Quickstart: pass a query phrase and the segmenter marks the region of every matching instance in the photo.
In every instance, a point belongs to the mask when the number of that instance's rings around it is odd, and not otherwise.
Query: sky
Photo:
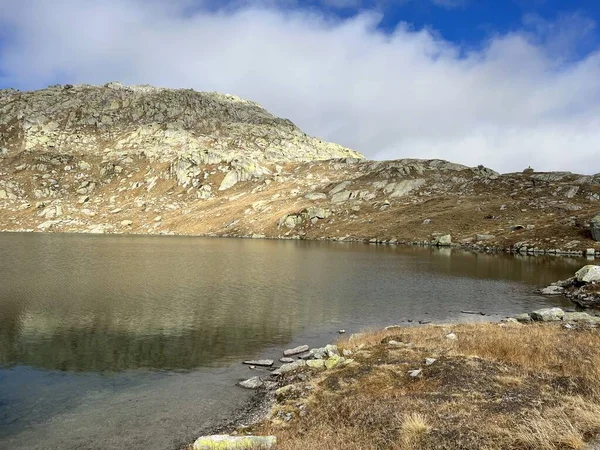
[[[562,170],[588,174],[600,173],[600,2],[596,0],[309,0],[0,0],[0,88],[40,89],[53,84],[104,84],[110,81],[235,94],[257,102],[277,116],[288,118],[309,134],[358,150],[371,159],[439,158],[473,166],[481,164],[501,172],[520,171],[529,166],[539,171]]]

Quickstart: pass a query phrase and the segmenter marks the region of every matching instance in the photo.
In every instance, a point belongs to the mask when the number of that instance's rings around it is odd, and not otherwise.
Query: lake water
[[[266,357],[277,359],[284,348],[300,344],[323,345],[338,338],[337,330],[346,329],[349,333],[410,320],[454,321],[495,319],[549,305],[572,306],[562,298],[546,298],[532,293],[534,289],[570,276],[585,263],[574,259],[473,254],[459,251],[342,243],[167,237],[62,235],[58,234],[0,234],[0,449],[138,449],[176,449],[222,421],[248,401],[251,393],[235,386],[235,382],[256,374],[239,363],[244,359]],[[492,317],[464,315],[461,310],[483,311]]]

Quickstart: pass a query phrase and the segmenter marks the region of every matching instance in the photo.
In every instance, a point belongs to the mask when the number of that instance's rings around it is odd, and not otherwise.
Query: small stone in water
[[[290,363],[294,362],[294,359],[289,357],[283,357],[279,359],[280,362],[285,363]]]

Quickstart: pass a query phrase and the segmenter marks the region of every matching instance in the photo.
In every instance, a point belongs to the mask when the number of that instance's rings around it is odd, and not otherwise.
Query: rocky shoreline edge
[[[246,407],[211,434],[198,438],[192,445],[184,448],[195,450],[222,449],[264,449],[277,448],[277,437],[251,434],[254,429],[262,430],[266,424],[285,427],[288,422],[308,414],[307,404],[299,401],[291,410],[280,407],[289,400],[310,396],[315,388],[311,383],[317,378],[351,367],[355,369],[362,363],[353,356],[369,346],[365,343],[374,336],[376,340],[383,334],[405,333],[418,327],[444,330],[442,340],[448,343],[459,340],[459,334],[453,330],[466,325],[472,327],[512,327],[527,324],[546,326],[559,326],[563,330],[594,330],[600,328],[600,314],[595,316],[583,311],[573,311],[555,307],[540,309],[500,320],[475,324],[429,324],[427,320],[412,324],[387,326],[381,332],[352,334],[346,339],[341,337],[338,343],[316,348],[303,345],[285,350],[277,362],[273,359],[247,360],[242,363],[259,373],[238,383],[241,388],[250,389],[256,392]],[[581,307],[600,306],[600,266],[588,265],[577,271],[574,277],[555,283],[537,292],[547,295],[565,294]],[[437,359],[434,354],[423,360],[424,364],[416,365],[405,373],[409,379],[419,379],[424,369],[436,363]],[[415,343],[386,338],[382,341],[387,348],[414,349]],[[474,311],[462,311],[467,314],[486,314]],[[338,330],[339,335],[344,335],[346,330]]]
[[[330,374],[334,377],[340,371],[347,367],[354,371],[368,370],[360,367],[365,363],[354,357],[370,351],[371,340],[381,340],[387,348],[409,350],[416,349],[416,345],[403,339],[399,340],[390,337],[397,333],[406,333],[419,328],[423,330],[442,330],[441,339],[451,346],[466,336],[460,329],[465,326],[474,328],[485,327],[511,328],[525,326],[557,326],[566,331],[598,330],[600,326],[600,317],[583,312],[571,312],[558,308],[544,308],[504,319],[498,322],[464,323],[460,324],[390,325],[380,331],[353,334],[335,344],[329,344],[324,347],[308,349],[308,345],[286,350],[282,358],[283,364],[276,368],[274,360],[251,360],[243,362],[256,370],[262,370],[261,374],[242,381],[237,385],[257,392],[244,410],[211,434],[199,438],[191,445],[183,448],[191,450],[226,449],[278,449],[276,436],[253,433],[274,427],[285,429],[287,423],[311,413],[304,402],[296,402],[291,410],[287,408],[290,402],[310,396],[315,388],[311,384],[314,380]],[[438,362],[435,353],[406,372],[406,379],[419,380],[424,370]]]
[[[323,237],[311,238],[300,236],[269,236],[261,234],[245,235],[237,235],[213,233],[196,234],[192,233],[162,233],[110,232],[96,233],[77,231],[38,231],[31,229],[21,229],[19,230],[0,230],[0,233],[54,233],[63,234],[106,235],[161,236],[177,236],[211,238],[248,239],[281,240],[319,242],[361,243],[370,245],[420,247],[433,248],[441,250],[461,250],[476,253],[499,254],[507,254],[523,256],[549,256],[579,258],[585,257],[589,260],[600,259],[600,249],[590,248],[583,250],[552,248],[543,248],[536,246],[528,246],[526,242],[519,242],[512,246],[507,247],[488,245],[483,243],[463,242],[453,242],[451,235],[440,235],[431,240],[420,240],[410,241],[391,239],[348,237]]]

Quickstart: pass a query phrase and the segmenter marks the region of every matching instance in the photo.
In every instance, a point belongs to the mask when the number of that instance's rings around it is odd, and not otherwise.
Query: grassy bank
[[[468,324],[391,329],[379,332],[366,333],[338,343],[340,348],[355,361],[327,372],[308,369],[286,375],[282,385],[293,385],[281,392],[269,419],[246,431],[258,434],[273,434],[277,436],[279,449],[549,449],[588,449],[600,435],[600,333],[598,329],[583,327],[566,328],[559,324],[509,324]]]

